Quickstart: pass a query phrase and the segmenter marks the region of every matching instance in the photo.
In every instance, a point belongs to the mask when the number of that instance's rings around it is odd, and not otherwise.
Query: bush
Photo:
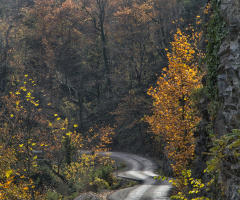
[[[96,177],[94,181],[91,183],[90,182],[91,188],[91,190],[96,192],[101,190],[104,189],[109,189],[109,185],[108,182],[103,179]]]
[[[47,200],[58,200],[62,198],[62,195],[58,193],[54,190],[51,190],[47,191]]]

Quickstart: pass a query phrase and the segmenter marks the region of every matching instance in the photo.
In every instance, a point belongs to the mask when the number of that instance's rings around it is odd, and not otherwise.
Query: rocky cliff
[[[215,124],[214,134],[218,137],[220,137],[226,134],[231,133],[232,129],[240,129],[240,0],[222,0],[220,10],[221,15],[227,24],[228,32],[227,36],[223,40],[218,54],[220,59],[220,64],[218,67],[217,76],[218,74],[218,83],[219,99],[222,104],[217,116]],[[240,195],[238,191],[240,184],[240,164],[236,165],[235,163],[233,164],[230,160],[226,160],[226,165],[224,169],[221,174],[221,180],[225,186],[226,190],[226,198],[228,199],[235,200],[240,199]]]
[[[218,120],[222,121],[218,125],[217,130],[215,130],[216,134],[221,135],[228,133],[233,129],[240,128],[240,31],[240,0],[222,0],[221,7],[220,11],[223,18],[227,23],[229,32],[222,43],[220,50],[218,54],[220,59],[220,64],[218,68],[218,83],[219,97],[223,103],[222,109],[219,113]]]

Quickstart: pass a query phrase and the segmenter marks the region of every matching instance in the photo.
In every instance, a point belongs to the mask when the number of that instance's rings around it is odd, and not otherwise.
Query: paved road
[[[127,163],[127,168],[123,171],[116,174],[120,177],[141,181],[143,184],[129,188],[116,191],[112,194],[108,195],[108,200],[170,200],[169,193],[172,187],[172,185],[167,181],[158,181],[153,178],[158,175],[154,173],[157,167],[155,163],[148,159],[136,155],[124,153],[116,152],[112,152],[111,155],[112,158],[118,161],[122,161]]]

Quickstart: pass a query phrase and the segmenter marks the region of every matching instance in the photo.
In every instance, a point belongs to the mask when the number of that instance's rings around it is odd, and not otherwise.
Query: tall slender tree
[[[189,163],[194,157],[194,151],[195,145],[194,141],[193,130],[199,118],[196,114],[194,109],[191,104],[190,95],[193,90],[201,87],[201,83],[202,73],[199,71],[198,58],[202,54],[196,50],[196,46],[190,44],[188,36],[178,30],[174,37],[175,39],[172,43],[172,52],[167,54],[169,61],[169,67],[163,69],[163,75],[157,79],[157,87],[149,89],[148,94],[152,96],[154,101],[153,114],[154,115],[146,117],[147,122],[149,123],[152,131],[157,135],[163,138],[166,143],[166,152],[169,158],[174,161],[173,168],[175,173],[179,174],[182,170],[187,168]],[[199,33],[194,36],[199,38]]]

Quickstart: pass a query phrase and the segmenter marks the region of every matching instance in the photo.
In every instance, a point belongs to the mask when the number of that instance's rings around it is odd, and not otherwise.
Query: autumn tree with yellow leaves
[[[197,51],[196,43],[190,43],[190,40],[196,41],[200,36],[201,33],[195,33],[192,38],[186,35],[178,29],[173,42],[171,43],[172,47],[172,53],[168,52],[167,55],[169,62],[169,67],[163,69],[162,76],[159,77],[155,88],[150,88],[147,94],[151,95],[154,101],[153,115],[146,117],[147,122],[149,123],[152,131],[166,142],[166,152],[168,156],[174,163],[172,166],[175,173],[177,175],[184,169],[186,169],[189,163],[194,157],[194,149],[195,145],[194,141],[193,130],[200,118],[196,114],[191,104],[190,95],[193,90],[201,87],[201,82],[202,74],[199,70],[198,59],[202,52]]]
[[[7,199],[33,199],[45,199],[44,193],[40,194],[36,187],[37,181],[32,178],[41,172],[41,165],[47,166],[52,173],[66,185],[71,187],[69,184],[71,180],[66,176],[66,172],[73,163],[80,162],[76,151],[85,148],[90,141],[95,141],[89,149],[94,151],[106,149],[111,140],[114,133],[114,129],[110,127],[102,127],[97,130],[90,129],[91,135],[86,139],[76,131],[78,125],[69,123],[67,119],[64,118],[50,109],[51,103],[40,101],[39,96],[44,96],[44,91],[37,92],[37,86],[32,78],[27,74],[21,76],[13,76],[9,85],[9,92],[2,96],[1,101],[1,106],[0,119],[3,125],[0,128],[0,156],[1,160],[0,186],[0,197]],[[37,157],[41,154],[41,158]],[[72,159],[75,155],[75,160]]]
[[[0,177],[0,199],[29,199],[30,197],[29,193],[28,192],[28,184],[23,182],[21,179],[22,178],[18,172],[16,171],[18,170],[13,169],[12,166],[16,160],[14,153],[11,149],[4,149],[4,147],[1,142],[0,145],[0,172],[1,170]],[[16,177],[20,177],[17,180]]]
[[[47,126],[47,120],[44,119],[44,115],[42,114],[42,110],[39,106],[39,99],[36,98],[34,88],[36,85],[34,81],[26,75],[22,77],[12,77],[9,86],[10,92],[6,93],[1,99],[2,107],[0,114],[0,119],[3,125],[0,128],[1,137],[0,138],[0,156],[4,161],[3,166],[8,169],[5,174],[6,180],[2,179],[2,187],[0,190],[0,194],[10,199],[15,197],[14,194],[22,194],[17,197],[21,199],[41,199],[40,195],[36,195],[34,183],[31,176],[37,171],[37,157],[34,153],[34,150],[46,147],[48,146],[50,139],[46,128]],[[11,188],[13,188],[12,193],[6,193],[5,190],[8,184],[11,184]],[[0,174],[4,176],[4,172]],[[19,185],[15,183],[19,181]],[[24,188],[19,186],[24,185]]]

